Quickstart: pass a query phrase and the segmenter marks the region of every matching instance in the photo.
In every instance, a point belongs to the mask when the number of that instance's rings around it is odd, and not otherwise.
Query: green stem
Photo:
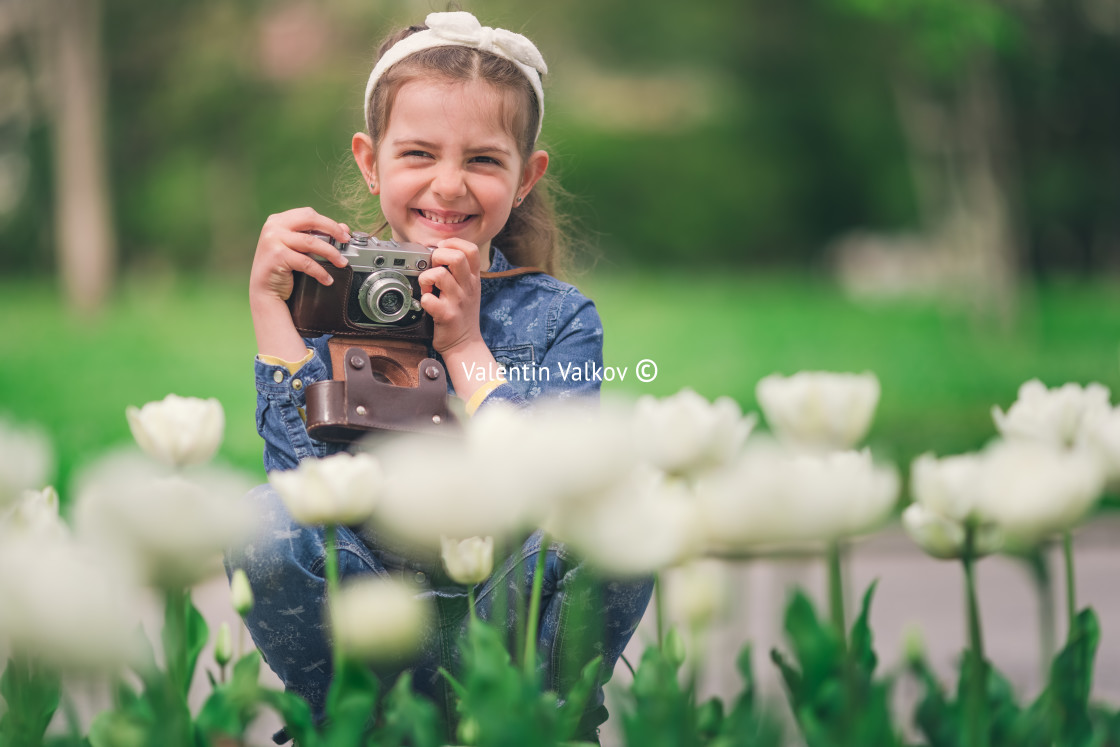
[[[828,553],[828,588],[831,620],[843,645],[846,640],[846,623],[845,619],[843,585],[840,542],[835,541],[829,544]]]
[[[542,532],[535,570],[533,576],[528,619],[525,635],[523,664],[525,673],[529,676],[536,672],[536,652],[538,641],[538,629],[543,581],[549,540],[548,535]]]
[[[654,586],[653,597],[655,613],[656,633],[656,640],[658,649],[662,649],[664,644],[665,636],[665,621],[666,617],[665,604],[664,585],[662,577],[660,573],[655,573],[654,578]]]
[[[179,691],[185,698],[189,690],[190,683],[187,676],[188,658],[186,635],[187,593],[183,588],[168,589],[166,596],[167,609],[166,620],[168,636],[166,643],[165,656],[169,677]]]
[[[1072,637],[1077,613],[1073,545],[1071,531],[1066,531],[1063,536],[1063,551],[1065,566],[1067,621],[1068,625],[1067,634],[1067,641]]]
[[[336,536],[337,532],[337,526],[328,523],[325,527],[324,539],[326,556],[325,561],[325,568],[327,592],[326,599],[326,612],[329,616],[331,602],[336,598],[339,586],[339,572]],[[332,671],[336,673],[341,672],[343,656],[337,642],[333,642],[331,647],[332,659]]]
[[[965,706],[967,735],[966,747],[988,747],[988,732],[986,703],[987,697],[987,663],[984,651],[974,570],[975,558],[975,529],[969,525],[966,529],[964,549],[962,560],[965,572],[969,643],[972,661],[969,670],[971,682],[968,689],[969,697]]]
[[[478,620],[476,604],[475,588],[472,586],[468,588],[468,599],[470,618],[472,627],[478,624]]]
[[[1050,545],[1042,545],[1030,552],[1024,559],[1030,570],[1038,601],[1040,638],[1040,649],[1041,681],[1046,682],[1049,674],[1050,664],[1055,652],[1055,632],[1056,624],[1055,617],[1053,580],[1049,556]]]

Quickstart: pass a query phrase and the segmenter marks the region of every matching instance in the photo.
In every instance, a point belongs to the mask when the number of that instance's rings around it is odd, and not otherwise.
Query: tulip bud
[[[215,640],[214,649],[214,656],[215,660],[220,667],[225,667],[232,659],[233,655],[231,630],[228,622],[222,622],[219,627]]]
[[[239,616],[243,618],[251,611],[254,603],[254,598],[251,586],[246,573],[243,569],[239,568],[233,572],[231,579],[231,589],[230,593],[232,606]]]
[[[472,586],[486,580],[491,574],[493,567],[494,542],[492,537],[473,537],[460,541],[443,537],[441,539],[443,564],[449,576],[457,583]]]
[[[174,468],[205,463],[214,456],[222,439],[225,423],[224,412],[218,400],[179,396],[171,394],[161,401],[149,402],[141,408],[127,407],[126,414],[133,436],[143,451],[155,459]]]
[[[919,663],[925,659],[926,655],[926,650],[925,641],[920,627],[916,625],[910,625],[905,629],[904,636],[904,656],[906,661],[914,664]]]
[[[460,721],[457,730],[457,735],[460,741],[465,745],[475,744],[479,738],[480,732],[480,726],[476,718],[472,716],[467,716]]]
[[[683,638],[676,628],[671,628],[665,635],[663,643],[663,651],[667,661],[674,669],[678,669],[684,662],[686,658],[686,646]]]

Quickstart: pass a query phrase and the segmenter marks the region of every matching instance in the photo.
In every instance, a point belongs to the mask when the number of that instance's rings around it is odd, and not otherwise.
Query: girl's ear
[[[536,150],[529,158],[526,162],[523,171],[521,184],[517,192],[517,196],[523,199],[546,172],[549,162],[549,156],[547,152],[543,150]]]
[[[375,151],[372,141],[369,135],[363,132],[356,132],[352,139],[352,151],[356,162],[372,194],[379,194],[380,187],[377,177]]]

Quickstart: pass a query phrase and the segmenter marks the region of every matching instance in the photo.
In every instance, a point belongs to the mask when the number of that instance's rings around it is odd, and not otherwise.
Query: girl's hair
[[[395,97],[404,84],[416,80],[463,82],[478,80],[484,81],[503,94],[502,117],[518,145],[523,164],[534,150],[540,115],[536,95],[526,76],[513,62],[497,55],[464,46],[438,46],[419,51],[390,67],[374,87],[369,104],[366,128],[376,150],[387,128]],[[546,173],[526,196],[523,202],[513,209],[506,224],[493,240],[514,266],[537,266],[553,275],[559,275],[568,267],[569,247],[554,205],[554,195],[559,189]],[[386,38],[377,49],[377,59],[400,40],[427,28],[422,24],[397,31]],[[382,233],[387,227],[384,218],[375,233]]]

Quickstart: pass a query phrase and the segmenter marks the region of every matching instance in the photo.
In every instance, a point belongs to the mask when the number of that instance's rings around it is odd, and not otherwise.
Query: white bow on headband
[[[513,62],[526,75],[536,95],[541,116],[537,133],[538,137],[543,123],[544,101],[541,76],[547,73],[547,65],[535,45],[525,36],[503,29],[484,27],[469,11],[430,13],[425,20],[426,29],[408,36],[398,42],[379,59],[371,74],[365,90],[365,115],[368,120],[371,96],[378,80],[392,65],[421,50],[439,46],[465,46],[497,55]]]

